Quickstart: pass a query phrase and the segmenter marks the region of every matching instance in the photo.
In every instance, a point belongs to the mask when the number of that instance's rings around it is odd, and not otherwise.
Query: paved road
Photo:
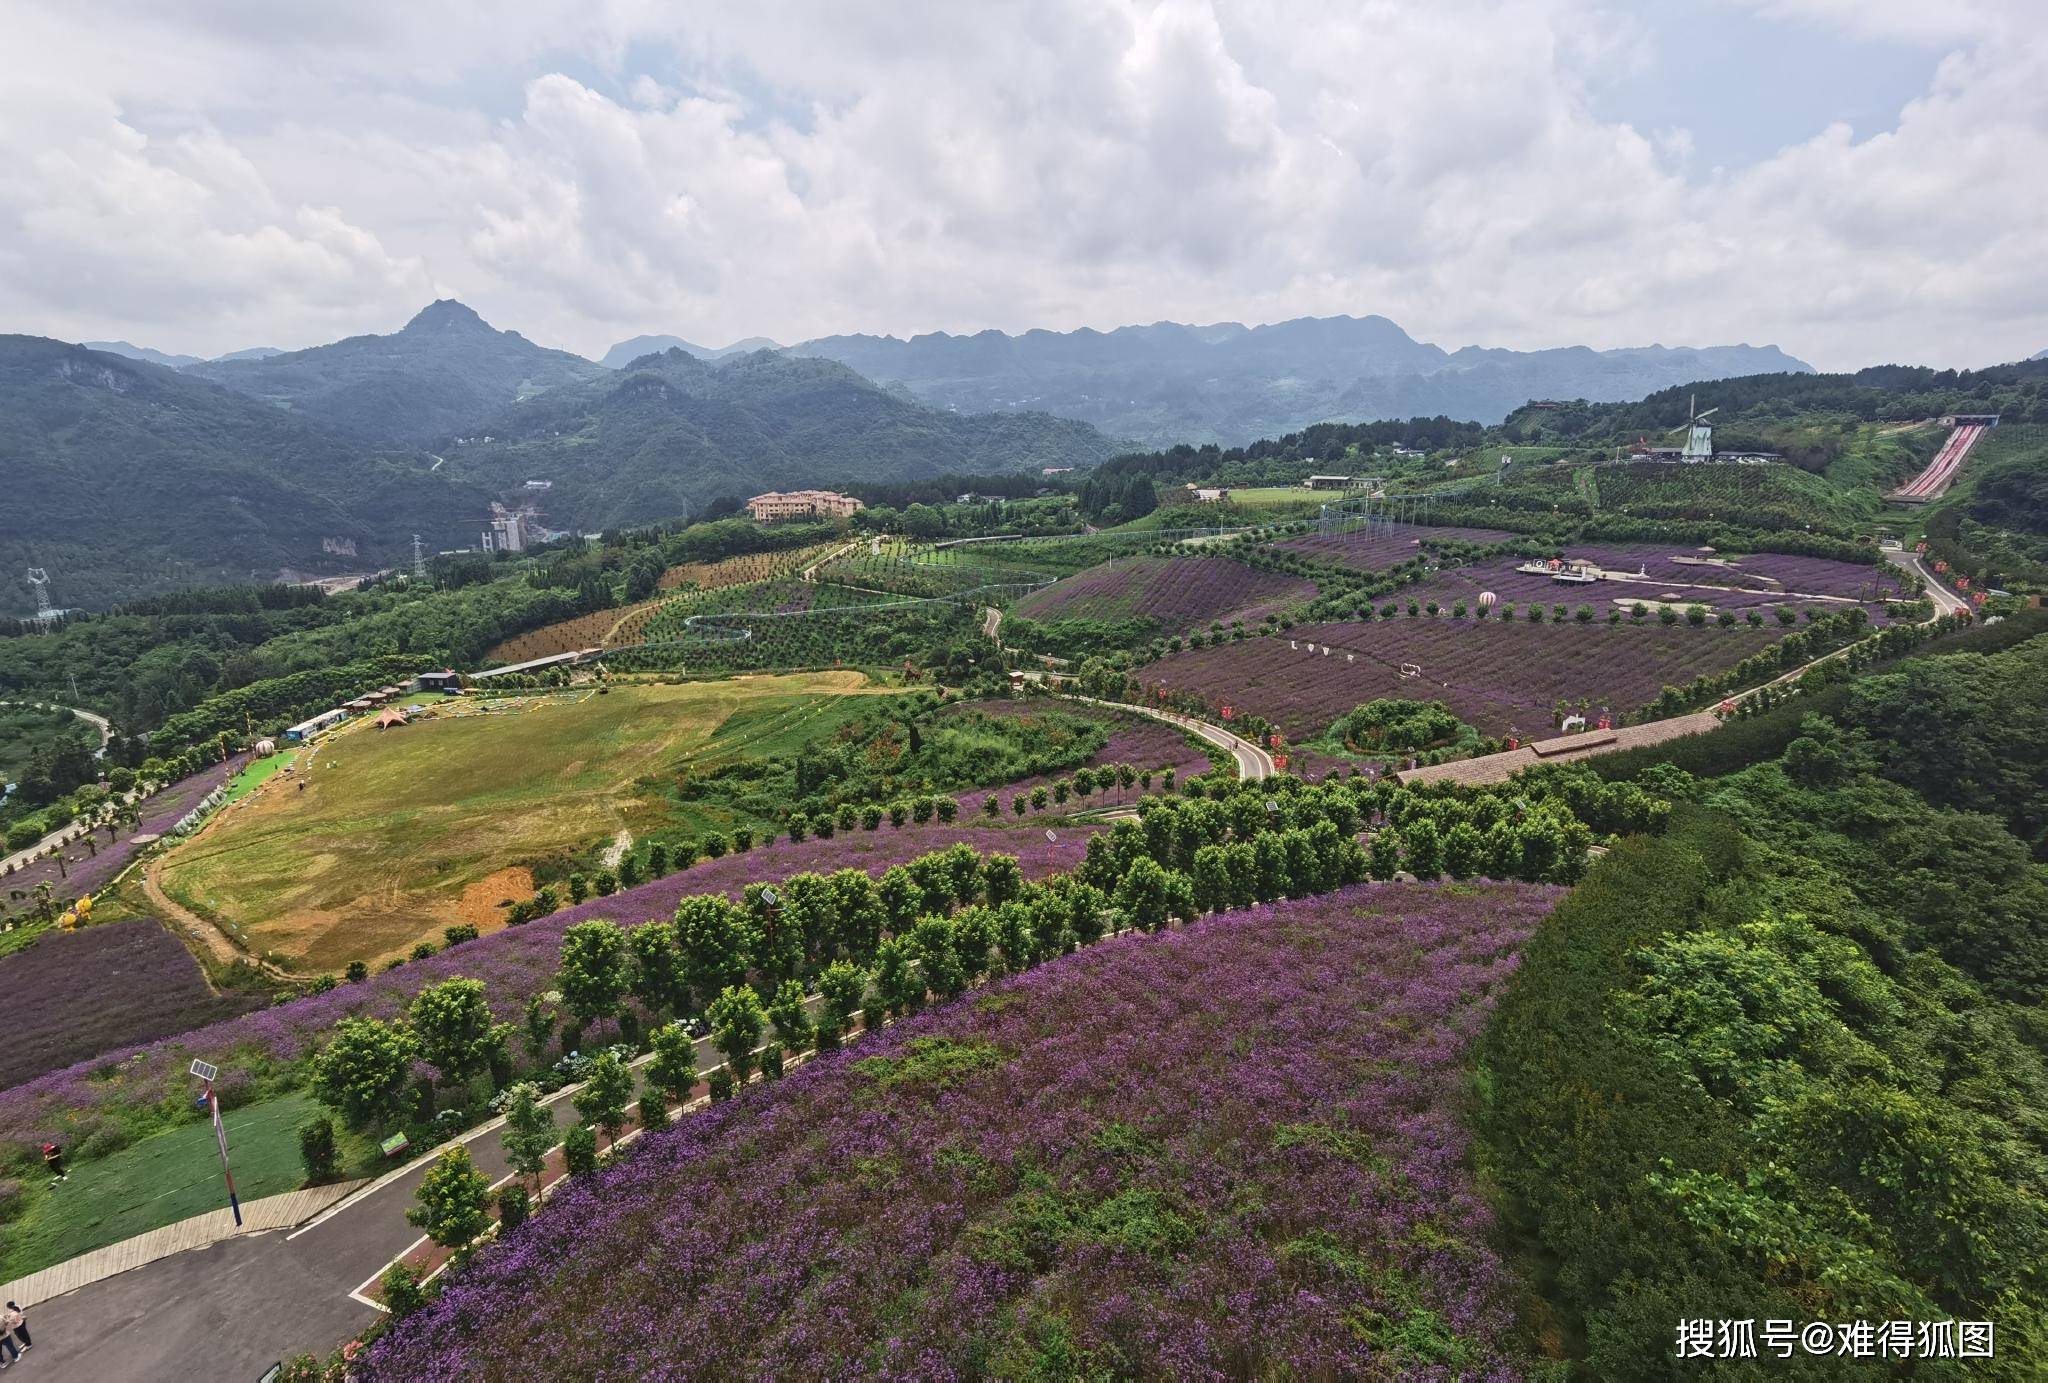
[[[1917,553],[1886,549],[1885,555],[1892,563],[1920,577],[1923,582],[1927,596],[1934,604],[1938,615],[1948,615],[1970,611],[1970,603],[1948,589],[1928,567]]]
[[[1236,760],[1240,778],[1262,780],[1276,775],[1278,771],[1270,754],[1258,745],[1218,726],[1180,713],[1134,704],[1106,701],[1071,693],[1073,699],[1122,710],[1131,711],[1180,726],[1231,752]]]
[[[31,1318],[39,1349],[30,1357],[39,1377],[69,1381],[183,1378],[255,1379],[271,1364],[298,1352],[324,1353],[374,1319],[375,1310],[348,1296],[418,1239],[404,1216],[432,1159],[422,1157],[395,1179],[336,1207],[298,1230],[247,1236],[163,1259],[32,1308]],[[471,1156],[494,1180],[508,1172],[498,1130],[493,1127],[470,1140]],[[570,1091],[563,1091],[551,1102],[562,1125]]]

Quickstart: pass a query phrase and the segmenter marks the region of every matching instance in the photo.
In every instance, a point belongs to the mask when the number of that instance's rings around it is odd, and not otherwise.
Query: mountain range
[[[377,443],[423,445],[473,426],[514,400],[533,397],[557,386],[604,377],[603,367],[571,353],[539,347],[516,332],[496,330],[465,304],[446,298],[430,304],[393,335],[360,335],[325,345],[253,359],[211,361],[187,367],[185,372],[284,408],[351,436]]]
[[[1336,316],[1249,327],[1233,322],[1199,326],[1168,322],[1100,331],[951,334],[826,336],[789,348],[793,354],[834,359],[879,382],[899,384],[927,403],[963,411],[1041,410],[1091,423],[1109,434],[1159,446],[1185,441],[1234,445],[1326,420],[1355,421],[1443,414],[1459,420],[1495,423],[1531,399],[1625,400],[1694,380],[1813,369],[1775,347],[1635,348],[1599,351],[1579,346],[1527,352],[1467,346],[1454,351],[1418,341],[1384,316]]]
[[[49,569],[58,605],[94,608],[176,586],[369,570],[406,559],[415,532],[434,550],[475,544],[492,500],[526,495],[524,481],[547,478],[544,523],[574,530],[676,517],[716,497],[782,486],[903,480],[942,473],[1089,465],[1112,454],[1113,443],[1088,425],[1026,412],[974,418],[927,406],[830,361],[745,352],[706,362],[678,349],[642,357],[619,371],[497,331],[461,303],[440,301],[396,332],[255,359],[206,361],[175,370],[139,357],[29,336],[0,336],[0,472],[9,486],[0,535],[0,614],[27,615],[33,606],[18,574],[30,565]]]
[[[710,348],[694,344],[679,337],[663,335],[641,335],[616,344],[598,362],[612,369],[624,368],[642,357],[675,349],[702,360],[717,360],[731,355],[763,350],[780,350],[780,345],[767,337],[750,337],[721,348]]]

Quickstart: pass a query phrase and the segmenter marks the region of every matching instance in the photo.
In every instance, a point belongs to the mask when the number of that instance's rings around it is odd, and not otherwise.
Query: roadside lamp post
[[[234,1185],[227,1141],[219,1099],[213,1084],[218,1076],[218,1068],[209,1063],[194,1058],[189,1072],[204,1083],[203,1102],[209,1107],[234,1222],[239,1229],[243,1223],[238,1196]]]

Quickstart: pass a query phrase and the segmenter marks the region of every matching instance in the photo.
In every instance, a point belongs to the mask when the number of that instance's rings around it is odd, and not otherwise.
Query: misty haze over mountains
[[[1683,383],[1753,374],[1812,371],[1811,365],[1773,346],[1643,347],[1597,350],[1577,345],[1530,351],[1467,346],[1452,350],[1416,340],[1385,316],[1301,318],[1269,325],[1158,323],[1107,330],[929,333],[906,339],[860,333],[823,337],[786,347],[759,335],[713,348],[670,334],[641,335],[619,342],[596,363],[615,370],[672,349],[707,362],[764,350],[837,361],[878,384],[899,387],[920,402],[960,413],[1041,412],[1090,424],[1113,439],[1150,447],[1184,442],[1238,444],[1320,422],[1435,415],[1492,424],[1532,398],[1623,401]],[[116,342],[87,344],[137,359],[194,371],[245,392],[292,400],[315,411],[380,414],[382,401],[352,398],[382,366],[396,364],[360,344],[417,336],[418,321],[396,337],[355,337],[307,352],[246,351],[204,362]],[[484,402],[470,392],[471,379],[453,387],[436,414],[401,434],[426,437]],[[580,356],[545,350],[548,361],[528,390],[587,376]],[[278,365],[310,358],[323,361],[317,381]],[[325,378],[345,358],[349,383]],[[477,347],[488,355],[503,348],[479,337]],[[463,307],[462,330],[482,323]],[[316,400],[307,393],[339,390]]]
[[[923,401],[967,412],[1035,409],[1091,423],[1109,434],[1157,446],[1179,442],[1239,444],[1327,420],[1357,421],[1437,414],[1493,424],[1530,399],[1557,398],[1620,401],[1695,380],[1777,372],[1811,372],[1813,367],[1773,346],[1647,347],[1599,351],[1579,346],[1527,352],[1466,346],[1455,351],[1416,341],[1393,321],[1376,316],[1305,318],[1255,328],[1233,323],[1194,326],[1165,322],[1110,331],[932,334],[903,339],[862,335],[832,336],[794,346],[791,353],[832,358],[881,383],[899,383]]]

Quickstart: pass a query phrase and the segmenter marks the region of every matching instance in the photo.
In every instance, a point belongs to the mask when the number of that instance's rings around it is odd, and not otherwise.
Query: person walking
[[[15,1357],[33,1347],[24,1314],[14,1301],[6,1302],[4,1311],[0,1311],[0,1329],[13,1337],[7,1341],[11,1345],[18,1339],[19,1347]]]

